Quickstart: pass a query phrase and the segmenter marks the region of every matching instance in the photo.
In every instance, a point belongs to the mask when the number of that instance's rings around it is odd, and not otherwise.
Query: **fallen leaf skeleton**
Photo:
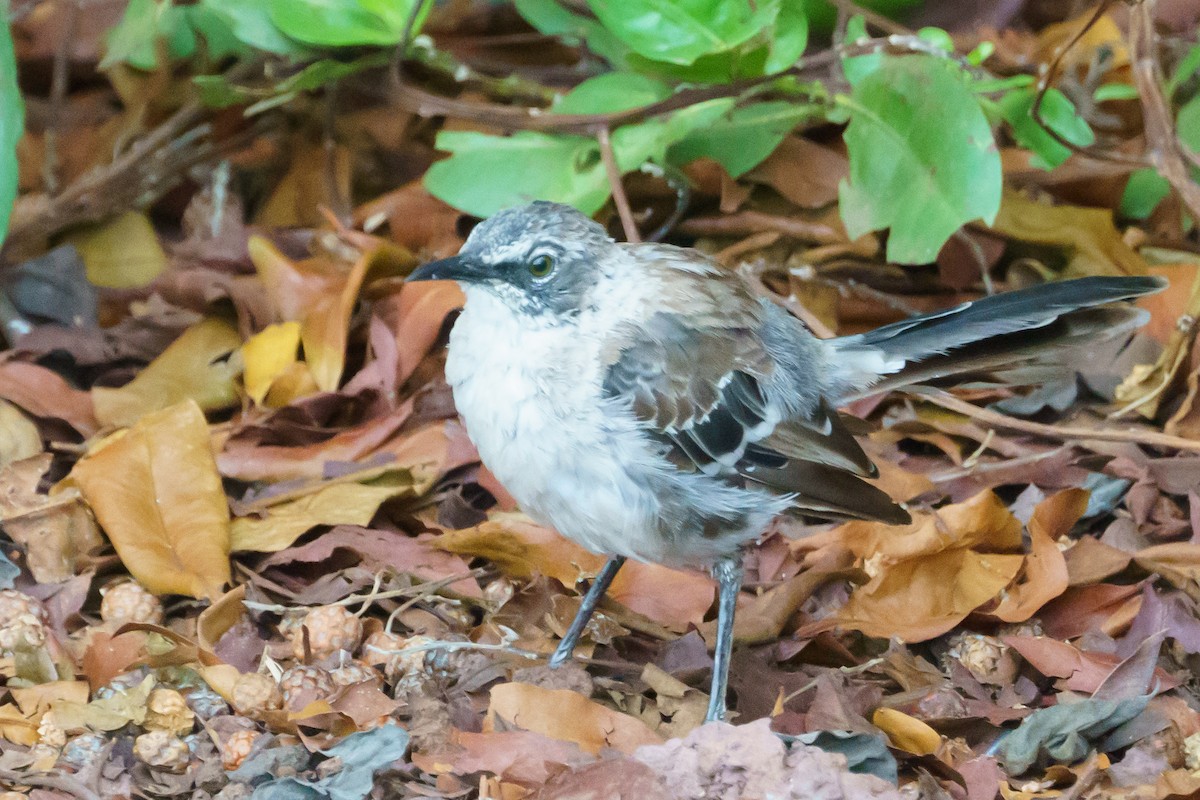
[[[456,280],[465,291],[465,308],[451,331],[446,371],[458,409],[483,461],[530,516],[609,560],[596,577],[549,664],[565,664],[599,601],[626,558],[711,570],[718,584],[718,619],[708,720],[724,719],[735,604],[742,582],[741,548],[781,513],[906,523],[909,513],[865,480],[877,472],[835,409],[856,397],[905,385],[1052,359],[1067,347],[1127,333],[1146,316],[1123,301],[1160,290],[1164,282],[1151,277],[1097,277],[1054,283],[1006,293],[882,327],[869,333],[821,340],[775,303],[754,297],[741,280],[695,250],[659,244],[615,243],[601,226],[568,206],[539,202],[498,213],[475,228],[457,256],[420,266],[408,280]]]

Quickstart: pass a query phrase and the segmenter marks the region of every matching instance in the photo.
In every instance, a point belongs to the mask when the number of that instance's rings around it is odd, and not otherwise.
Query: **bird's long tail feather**
[[[1125,301],[1163,290],[1167,283],[1159,277],[1092,277],[1046,284],[987,297],[946,310],[903,320],[863,334],[832,339],[835,391],[842,403],[879,391],[970,373],[985,372],[1048,359],[1072,347],[1124,335],[1145,322],[1148,315]]]

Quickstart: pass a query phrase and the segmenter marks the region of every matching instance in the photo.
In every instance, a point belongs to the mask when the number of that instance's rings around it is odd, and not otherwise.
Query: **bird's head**
[[[541,201],[499,212],[476,227],[456,256],[420,266],[407,280],[455,280],[465,289],[469,300],[474,291],[486,291],[521,313],[538,316],[548,313],[566,317],[579,310],[586,292],[601,278],[604,264],[618,248],[602,226],[570,206]]]

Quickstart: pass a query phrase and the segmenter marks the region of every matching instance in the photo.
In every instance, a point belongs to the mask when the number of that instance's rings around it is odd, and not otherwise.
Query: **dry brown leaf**
[[[367,525],[383,502],[401,496],[415,496],[419,487],[414,475],[407,470],[395,470],[365,483],[332,483],[302,497],[270,507],[261,517],[240,517],[233,520],[230,529],[230,546],[232,551],[276,552],[290,546],[301,535],[317,525]]]
[[[837,200],[839,183],[849,174],[849,161],[843,154],[805,138],[796,135],[784,139],[770,156],[744,176],[747,180],[768,185],[791,202],[802,208],[820,208]]]
[[[1135,554],[1134,559],[1138,565],[1150,572],[1158,574],[1196,600],[1200,600],[1200,544],[1192,542],[1179,542],[1148,547]]]
[[[287,172],[274,185],[273,191],[256,215],[255,222],[266,227],[315,227],[323,223],[321,208],[336,208],[340,198],[350,198],[351,192],[352,152],[347,146],[337,144],[327,153],[324,143],[312,140],[310,136],[298,133],[290,144],[291,159]],[[334,178],[332,185],[328,178],[331,173]]]
[[[49,496],[37,489],[53,460],[51,454],[44,454],[0,468],[0,525],[13,541],[25,548],[25,561],[37,581],[43,583],[59,583],[75,575],[77,566],[86,555],[103,544],[103,540],[90,513],[84,505],[77,491],[71,489]]]
[[[499,512],[478,526],[456,531],[447,531],[433,541],[434,545],[450,552],[487,558],[512,578],[529,579],[538,574],[554,578],[568,588],[574,587],[578,581],[595,575],[606,561],[606,557],[591,553],[550,529],[536,524],[522,514]],[[699,624],[712,603],[715,585],[710,577],[696,572],[674,570],[661,566],[631,561],[626,563],[613,582],[609,596],[628,608],[662,624],[682,630],[689,624]]]
[[[0,364],[0,396],[14,403],[35,417],[63,419],[85,437],[95,432],[97,426],[90,394],[73,387],[56,373],[39,365],[15,361],[5,361]]]
[[[1066,535],[1082,516],[1087,508],[1089,493],[1082,489],[1068,489],[1050,496],[1037,505],[1028,525],[1031,540],[1030,551],[1026,558],[1022,578],[1008,590],[991,615],[1007,622],[1022,622],[1029,619],[1048,602],[1063,593],[1068,587],[1069,579],[1065,558],[1057,543],[1058,538]]]
[[[595,754],[607,746],[628,754],[645,744],[658,744],[664,741],[641,721],[594,702],[573,691],[549,689],[516,682],[497,685],[491,689],[489,706],[484,725],[485,732],[494,731],[501,720],[506,724],[561,740],[576,743],[586,752]]]
[[[421,181],[415,180],[376,198],[355,209],[354,226],[373,231],[375,223],[387,219],[391,238],[414,253],[430,254],[436,257],[448,257],[457,252],[463,241],[457,230],[459,220],[463,218],[462,212],[431,196]]]
[[[244,603],[247,584],[242,583],[216,599],[200,613],[196,627],[197,643],[201,651],[214,654],[217,643],[226,632],[244,618],[247,612]]]
[[[595,760],[576,744],[529,731],[494,731],[478,733],[451,729],[448,743],[430,752],[417,752],[412,755],[413,762],[422,769],[433,774],[450,773],[466,775],[477,772],[488,772],[510,781],[532,786],[544,784],[556,771],[556,767],[586,764]]]
[[[212,454],[207,423],[199,407],[191,400],[145,416],[123,436],[78,462],[71,475],[132,575],[147,589],[157,594],[178,594],[216,599],[230,579],[229,550],[229,512],[222,483]]]
[[[835,615],[800,630],[802,636],[839,626],[858,630],[872,636],[897,637],[908,642],[929,640],[950,630],[975,609],[994,599],[1009,585],[1024,563],[1024,555],[993,552],[1021,548],[1021,525],[993,493],[983,492],[967,501],[919,516],[910,526],[898,527],[862,521],[848,523],[837,530],[854,553],[877,564],[878,571],[869,583],[855,589],[847,603]]]
[[[248,247],[250,256],[271,299],[279,321],[298,321],[305,360],[318,388],[324,391],[333,391],[338,387],[344,366],[350,318],[364,283],[369,279],[405,274],[417,261],[408,251],[379,239],[370,239],[371,247],[359,254],[353,263],[349,264],[330,254],[322,254],[300,261],[292,261],[264,237],[251,237]]]
[[[92,390],[96,416],[102,424],[123,427],[132,425],[144,415],[161,410],[186,400],[195,402],[201,409],[210,410],[228,407],[237,403],[238,396],[236,378],[240,371],[240,363],[229,356],[241,346],[241,339],[235,328],[223,320],[210,317],[189,328],[129,383],[117,389],[97,387]]]

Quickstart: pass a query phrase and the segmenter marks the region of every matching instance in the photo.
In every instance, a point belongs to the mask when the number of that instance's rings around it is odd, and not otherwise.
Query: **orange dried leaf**
[[[217,598],[230,579],[229,550],[229,510],[210,446],[209,430],[200,408],[190,400],[143,417],[127,434],[78,462],[71,475],[132,575],[152,593]]]
[[[557,739],[576,743],[586,752],[595,754],[607,746],[629,754],[642,745],[662,743],[662,739],[640,720],[596,703],[573,691],[548,689],[524,683],[505,683],[492,688],[484,732],[496,730],[497,718],[510,725]]]
[[[1064,555],[1057,545],[1057,540],[1068,532],[1083,515],[1087,507],[1089,493],[1082,489],[1069,489],[1057,493],[1037,505],[1028,525],[1031,541],[1030,552],[1026,558],[1023,579],[1011,587],[992,614],[1005,622],[1021,622],[1030,618],[1048,602],[1062,594],[1068,588],[1069,578]]]

